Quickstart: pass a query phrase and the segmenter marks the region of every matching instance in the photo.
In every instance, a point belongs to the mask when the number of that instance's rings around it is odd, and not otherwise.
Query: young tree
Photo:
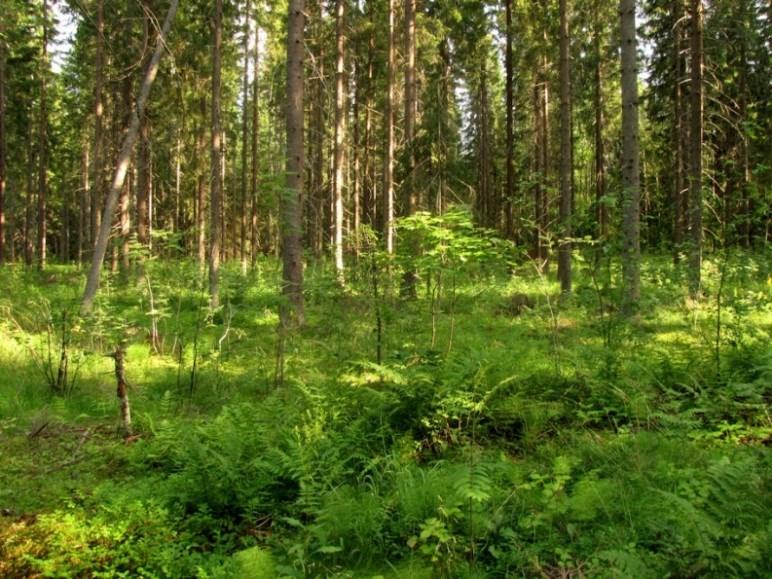
[[[624,312],[629,314],[636,308],[640,297],[640,183],[637,58],[637,45],[635,11],[635,0],[620,0],[621,29],[622,121],[623,144],[622,158],[623,255]]]
[[[5,117],[6,51],[5,31],[4,20],[0,20],[0,265],[4,265],[5,259],[5,220],[6,212],[5,208],[6,190],[6,140]]]
[[[343,221],[344,217],[343,204],[344,156],[344,142],[346,135],[346,96],[345,73],[345,0],[336,0],[336,73],[335,106],[334,164],[333,193],[334,215],[334,252],[336,273],[340,285],[344,280],[343,239]]]
[[[288,12],[287,37],[287,101],[286,124],[287,137],[286,152],[286,184],[280,200],[283,272],[283,293],[287,300],[281,309],[281,322],[283,327],[300,326],[304,324],[302,232],[302,211],[301,200],[303,189],[304,149],[304,117],[303,113],[304,95],[304,42],[305,0],[290,0]]]
[[[703,123],[703,15],[702,0],[691,0],[690,52],[691,68],[690,139],[689,202],[689,229],[690,237],[689,260],[689,290],[692,297],[696,297],[700,293],[702,254],[702,176],[703,168],[702,157]]]
[[[514,223],[513,210],[516,206],[514,198],[515,179],[514,162],[514,88],[513,11],[513,0],[505,0],[505,25],[506,29],[505,64],[506,100],[506,189],[505,193],[506,207],[506,234],[510,237],[514,235]]]
[[[388,40],[387,87],[385,122],[386,126],[385,130],[386,136],[384,171],[384,211],[385,245],[387,253],[392,254],[394,250],[394,164],[395,146],[394,123],[395,82],[395,13],[394,0],[389,0],[388,9],[388,17],[389,23]]]
[[[104,170],[105,164],[103,154],[104,137],[103,133],[104,119],[104,100],[103,96],[104,76],[104,0],[96,0],[96,21],[94,91],[94,146],[93,158],[94,176],[90,199],[90,237],[92,244],[96,242],[100,225],[100,214],[104,188]]]
[[[249,93],[249,74],[250,54],[249,50],[251,9],[251,2],[247,0],[244,10],[243,52],[242,101],[241,163],[240,211],[239,228],[240,237],[239,242],[239,254],[242,265],[242,271],[246,273],[247,263],[247,242],[248,220],[247,201],[249,197],[248,181],[249,175],[248,157],[249,149],[249,109],[248,105]]]
[[[47,0],[44,0],[42,6],[42,39],[40,69],[40,90],[38,118],[38,218],[37,245],[37,267],[42,270],[46,264],[47,217],[48,161],[48,120],[47,97],[48,57],[48,9]]]
[[[141,117],[144,113],[150,90],[157,74],[161,58],[163,54],[166,40],[177,10],[179,0],[172,0],[157,40],[155,50],[146,70],[135,107],[132,113],[129,128],[124,138],[116,164],[116,170],[106,199],[104,211],[97,238],[94,247],[94,252],[81,305],[81,314],[88,314],[91,310],[99,283],[101,269],[109,238],[113,214],[128,171],[132,150],[137,137]]]
[[[222,160],[223,162],[221,115],[221,79],[223,8],[223,0],[216,0],[213,31],[214,37],[212,59],[212,91],[211,114],[211,177],[209,263],[209,283],[210,305],[213,309],[219,307],[219,274],[222,239],[222,191],[223,187],[222,174]]]
[[[561,149],[560,172],[560,235],[558,265],[558,276],[561,286],[561,291],[565,294],[571,292],[572,279],[571,272],[571,243],[569,239],[572,235],[571,218],[573,174],[572,148],[571,105],[570,54],[569,15],[568,0],[560,0],[560,131]]]

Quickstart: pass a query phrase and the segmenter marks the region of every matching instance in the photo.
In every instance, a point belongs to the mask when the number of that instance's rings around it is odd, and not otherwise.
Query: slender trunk
[[[6,80],[5,69],[6,54],[4,30],[4,20],[0,20],[0,265],[3,265],[5,261],[5,211],[6,189],[6,142],[5,119],[5,84]],[[11,246],[13,243],[11,236]]]
[[[637,55],[637,43],[635,13],[635,0],[621,0],[620,5],[621,26],[622,122],[622,200],[623,222],[623,282],[624,286],[623,303],[624,312],[629,314],[637,307],[640,296],[640,164],[639,141]]]
[[[197,177],[197,215],[196,219],[197,241],[197,252],[199,267],[203,270],[206,260],[206,184],[208,180],[206,173],[199,164],[196,164],[198,174]],[[196,148],[196,154],[197,160],[202,160],[205,154],[206,142],[205,120],[207,115],[206,99],[203,95],[199,100],[200,112],[200,125],[198,129]]]
[[[96,0],[96,13],[95,64],[94,107],[94,149],[93,156],[94,180],[90,196],[90,236],[92,247],[96,242],[100,228],[101,206],[103,200],[104,180],[104,119],[103,87],[104,83],[104,29],[103,0]]]
[[[209,282],[210,306],[214,309],[219,306],[219,271],[221,255],[222,233],[221,227],[222,211],[222,151],[221,106],[221,76],[223,0],[216,0],[215,9],[213,54],[212,92],[211,113],[211,176],[209,262]]]
[[[375,36],[374,23],[374,10],[372,4],[368,2],[368,7],[370,23],[368,41],[367,64],[367,76],[364,117],[363,169],[364,173],[363,186],[362,212],[364,223],[376,229],[377,217],[377,209],[375,189],[374,165],[372,155],[372,118],[374,83]]]
[[[514,75],[513,26],[512,18],[513,0],[505,0],[506,45],[505,54],[506,100],[506,180],[505,203],[505,214],[506,218],[505,233],[507,237],[513,238],[515,234],[514,228],[515,220],[513,213],[514,208],[517,207],[514,197],[515,180],[514,157]]]
[[[689,213],[690,253],[689,262],[689,290],[693,298],[700,294],[702,253],[702,151],[703,129],[703,99],[702,95],[703,71],[703,11],[702,0],[691,0],[691,20],[690,43],[691,71],[690,166],[689,177],[689,198],[690,202]]]
[[[682,210],[683,206],[682,199],[685,187],[684,170],[684,141],[682,137],[683,129],[684,103],[682,85],[683,70],[681,53],[682,43],[681,4],[680,0],[673,3],[674,39],[673,45],[674,49],[673,60],[674,86],[674,121],[673,148],[675,153],[674,160],[674,184],[672,205],[674,209],[673,226],[673,240],[675,248],[676,259],[683,243],[683,224],[684,218]]]
[[[244,61],[242,95],[242,105],[241,174],[241,203],[239,220],[240,228],[240,242],[239,253],[242,265],[242,270],[246,271],[247,263],[246,252],[248,221],[247,206],[247,200],[249,195],[248,182],[248,174],[249,170],[248,161],[249,134],[248,129],[249,112],[248,107],[249,81],[249,67],[250,57],[249,50],[250,28],[250,0],[246,0],[244,22],[243,55]]]
[[[32,238],[32,221],[33,217],[35,162],[35,153],[32,124],[30,123],[27,129],[27,169],[26,173],[27,177],[24,214],[23,235],[23,249],[25,265],[29,267],[32,263],[34,251],[34,244]]]
[[[404,197],[404,215],[413,215],[419,203],[419,196],[417,190],[416,173],[415,137],[417,109],[416,62],[416,0],[405,0],[405,80],[405,141],[407,164],[406,193]]]
[[[107,196],[102,220],[99,228],[98,237],[94,247],[94,253],[81,305],[81,313],[85,314],[90,312],[99,283],[100,272],[109,239],[111,219],[117,203],[119,193],[123,185],[129,166],[131,154],[137,135],[141,117],[144,113],[150,90],[157,73],[161,57],[164,51],[165,41],[176,12],[179,0],[172,0],[156,44],[155,50],[146,70],[130,125],[122,146],[117,162],[115,174]]]
[[[311,133],[313,140],[309,143],[311,158],[311,176],[309,201],[310,211],[309,219],[311,243],[314,255],[317,260],[321,258],[325,244],[326,218],[327,213],[326,208],[324,175],[325,159],[325,85],[325,45],[323,35],[323,11],[322,2],[318,0],[314,6],[318,9],[313,17],[315,34],[314,45],[316,50],[315,59],[316,65],[312,88],[312,108]]]
[[[259,30],[256,20],[254,45],[252,57],[253,61],[252,102],[251,152],[250,196],[251,202],[250,236],[251,244],[251,250],[250,255],[253,267],[256,263],[259,240],[258,217],[258,182],[259,176],[258,149],[260,125],[259,112]]]
[[[88,210],[90,202],[90,181],[89,177],[90,165],[90,144],[87,137],[84,137],[84,141],[82,147],[81,176],[79,202],[78,248],[77,258],[79,266],[83,263],[83,253],[86,246],[87,233],[86,233]]]
[[[149,119],[144,115],[140,122],[138,156],[138,181],[136,207],[137,217],[137,241],[146,249],[149,245],[150,240],[149,225],[149,210],[151,183],[151,173],[150,130]]]
[[[303,326],[304,319],[302,233],[302,208],[304,153],[304,22],[305,0],[290,0],[288,14],[287,59],[287,102],[286,125],[287,135],[286,148],[286,185],[280,201],[282,237],[283,281],[283,293],[287,300],[281,309],[281,317],[282,327]]]
[[[479,220],[485,227],[493,227],[492,216],[492,204],[489,180],[489,164],[488,145],[489,137],[487,103],[488,99],[487,86],[487,72],[485,64],[485,58],[483,54],[480,70],[478,104],[479,109],[478,120],[478,171],[477,198],[478,206],[477,211]]]
[[[129,246],[130,248],[130,202],[132,182],[132,172],[129,171],[127,178],[121,190],[119,201],[119,225],[121,253],[121,272],[125,280],[128,278],[130,263]],[[125,138],[130,125],[132,105],[131,100],[132,82],[130,77],[126,77],[123,82],[122,98],[123,100],[123,109],[122,138]]]
[[[389,28],[387,74],[387,96],[385,120],[386,124],[386,156],[384,164],[384,221],[386,250],[388,254],[394,254],[394,164],[395,144],[394,123],[395,83],[395,13],[394,0],[389,0],[388,9]]]
[[[335,103],[334,167],[333,197],[334,211],[334,250],[336,274],[339,283],[344,284],[343,238],[343,223],[344,215],[343,206],[344,166],[344,145],[346,129],[346,99],[345,66],[345,0],[336,0],[336,78]]]
[[[360,128],[359,115],[361,96],[358,68],[355,60],[353,74],[355,81],[353,99],[353,110],[352,114],[353,122],[353,134],[352,136],[353,148],[352,154],[353,158],[353,165],[352,169],[353,173],[351,195],[353,203],[353,229],[354,251],[357,258],[359,257],[360,245],[359,237],[361,221],[361,193],[362,189],[361,166],[361,148],[363,144],[360,141]]]
[[[602,68],[603,53],[601,46],[599,0],[596,0],[594,6],[595,16],[593,38],[595,56],[594,79],[594,105],[595,121],[594,125],[595,157],[595,192],[596,214],[598,237],[603,240],[608,238],[608,213],[605,201],[606,185],[605,155],[603,137],[604,113],[603,115]]]
[[[37,246],[37,260],[38,268],[42,270],[46,266],[47,216],[47,156],[48,152],[47,141],[47,128],[48,123],[47,102],[48,53],[47,49],[48,37],[48,7],[47,0],[43,0],[42,10],[43,30],[40,87],[40,94],[38,126],[38,219]]]
[[[113,355],[115,367],[115,371],[117,391],[117,396],[119,400],[121,421],[121,433],[126,439],[132,435],[132,425],[130,405],[128,394],[128,385],[125,376],[125,346],[119,345],[116,349]]]
[[[571,268],[571,245],[570,238],[572,234],[571,218],[572,208],[573,165],[572,156],[571,99],[570,58],[569,6],[567,0],[560,0],[560,126],[561,148],[560,173],[560,231],[558,269],[558,276],[561,286],[561,292],[565,294],[571,292],[572,281]]]

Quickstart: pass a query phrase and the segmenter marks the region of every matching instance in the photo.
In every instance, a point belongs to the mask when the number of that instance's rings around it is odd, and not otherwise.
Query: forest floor
[[[397,281],[379,273],[376,296],[368,260],[351,270],[344,290],[326,265],[310,265],[306,273],[307,325],[282,339],[277,331],[280,264],[267,258],[245,276],[234,263],[223,269],[223,308],[210,314],[196,263],[158,260],[146,263],[147,278],[111,276],[102,287],[95,314],[86,320],[76,315],[84,274],[75,268],[53,266],[43,273],[10,266],[0,274],[0,577],[510,577],[764,577],[772,573],[772,476],[770,400],[772,389],[772,264],[769,254],[739,254],[705,263],[703,300],[689,301],[680,269],[664,256],[644,259],[642,308],[628,321],[617,314],[618,293],[607,282],[619,273],[609,264],[578,263],[573,297],[559,300],[557,285],[526,264],[512,271],[481,265],[420,277],[416,299],[401,299]],[[133,415],[133,437],[120,436],[112,350],[127,338],[126,372]],[[67,377],[58,381],[63,341],[66,345]]]

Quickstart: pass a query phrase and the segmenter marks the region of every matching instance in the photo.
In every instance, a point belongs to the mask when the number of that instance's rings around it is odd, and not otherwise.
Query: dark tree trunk
[[[386,252],[391,255],[394,251],[394,219],[395,215],[394,200],[394,163],[395,145],[394,124],[395,84],[395,13],[394,0],[389,0],[388,12],[389,26],[389,32],[387,70],[387,96],[385,120],[386,126],[386,140],[384,168],[384,233]]]
[[[281,309],[281,321],[283,327],[302,326],[304,322],[302,232],[302,206],[304,155],[304,43],[305,0],[290,0],[288,14],[287,57],[287,102],[286,125],[287,132],[286,169],[286,187],[280,201],[282,235],[283,293],[287,300]]]
[[[5,218],[6,212],[5,208],[6,200],[6,141],[5,118],[5,90],[6,76],[5,72],[6,64],[6,54],[4,32],[4,21],[0,19],[0,265],[4,265],[6,252],[5,249]]]
[[[637,55],[637,44],[635,14],[635,0],[621,0],[620,5],[621,24],[622,122],[622,201],[623,223],[623,254],[622,259],[624,291],[623,298],[623,310],[629,314],[636,308],[640,297],[640,164],[639,141]]]
[[[43,0],[43,30],[40,87],[40,93],[38,127],[38,218],[37,245],[37,260],[38,268],[42,270],[46,264],[47,251],[46,247],[47,237],[47,162],[48,148],[47,143],[48,123],[47,100],[48,54],[47,48],[48,38],[48,15],[47,0]]]
[[[572,234],[571,220],[572,206],[573,172],[572,149],[570,61],[569,11],[568,0],[560,0],[560,127],[561,149],[560,172],[560,239],[559,243],[558,276],[561,286],[561,292],[565,294],[571,292],[572,281],[571,268],[571,245],[570,238]]]
[[[213,53],[212,95],[211,112],[211,203],[209,253],[209,283],[210,305],[213,309],[219,307],[219,275],[222,241],[222,165],[223,151],[221,121],[221,76],[222,42],[223,0],[216,0],[215,9]]]
[[[694,297],[699,296],[701,283],[702,245],[702,168],[703,112],[703,22],[702,24],[703,12],[702,0],[691,0],[690,56],[691,60],[690,148],[689,195],[689,227],[690,239],[689,262],[689,293]]]
[[[505,214],[506,218],[505,233],[507,237],[511,238],[515,236],[514,226],[517,221],[512,213],[517,206],[515,199],[514,137],[514,66],[513,37],[513,0],[505,0],[506,47],[505,52],[506,104],[506,180],[505,203]]]

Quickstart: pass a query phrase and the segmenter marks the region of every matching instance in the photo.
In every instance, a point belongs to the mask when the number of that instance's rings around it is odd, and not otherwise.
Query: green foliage
[[[715,308],[683,303],[673,267],[664,260],[646,260],[654,305],[634,321],[614,321],[614,372],[604,362],[609,346],[595,318],[599,306],[590,266],[578,273],[574,301],[547,303],[553,282],[523,271],[510,278],[479,262],[436,258],[430,241],[422,268],[457,279],[455,297],[420,291],[415,300],[400,300],[387,272],[379,273],[380,300],[373,300],[367,270],[342,292],[324,267],[312,272],[308,327],[286,341],[286,384],[274,388],[276,324],[275,270],[263,263],[261,278],[242,276],[236,267],[223,269],[223,297],[231,312],[206,322],[206,299],[183,278],[197,274],[194,263],[147,262],[154,296],[170,315],[157,319],[167,347],[155,353],[147,340],[147,288],[117,286],[104,296],[96,315],[73,328],[72,349],[84,355],[78,386],[68,398],[52,397],[25,344],[45,336],[45,322],[29,315],[27,301],[4,297],[4,307],[24,321],[17,326],[4,318],[0,345],[0,447],[6,467],[0,471],[0,508],[8,509],[0,533],[0,574],[47,574],[55,576],[342,577],[463,577],[578,574],[607,577],[650,576],[762,577],[770,554],[769,435],[770,358],[765,277],[731,261],[723,318],[738,327],[722,337],[720,368],[715,365]],[[126,446],[115,434],[116,408],[110,361],[102,356],[118,324],[129,337],[127,372],[138,439]],[[3,289],[26,282],[55,309],[68,300],[60,290],[16,274],[0,281]],[[516,316],[501,313],[500,303],[516,292],[535,297],[533,305]],[[384,322],[382,362],[373,362],[373,308],[378,307]],[[198,380],[192,392],[188,386],[196,335]],[[444,347],[453,330],[453,348]],[[615,303],[610,289],[603,300]]]

